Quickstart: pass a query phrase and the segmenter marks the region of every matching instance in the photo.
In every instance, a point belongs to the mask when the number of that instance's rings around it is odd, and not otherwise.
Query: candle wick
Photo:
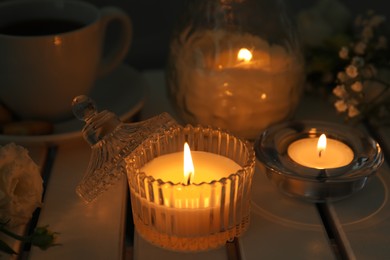
[[[194,173],[190,172],[187,179],[187,185],[190,185],[191,183],[191,178],[193,174]]]
[[[320,150],[319,151],[319,157],[321,157],[322,153],[322,149]]]

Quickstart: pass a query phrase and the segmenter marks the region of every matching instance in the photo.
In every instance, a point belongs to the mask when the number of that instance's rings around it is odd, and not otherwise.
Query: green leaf
[[[56,239],[57,232],[52,232],[48,230],[48,226],[43,226],[45,227],[37,227],[34,231],[34,232],[30,237],[30,241],[33,246],[36,246],[43,250],[45,250],[50,247],[60,245],[55,243]]]

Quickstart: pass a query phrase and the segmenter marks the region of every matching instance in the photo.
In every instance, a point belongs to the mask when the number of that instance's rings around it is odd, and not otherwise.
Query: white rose
[[[7,222],[10,227],[26,224],[30,219],[35,209],[41,206],[41,201],[43,189],[42,180],[40,173],[39,168],[29,156],[27,149],[12,143],[4,146],[0,146],[0,222]]]

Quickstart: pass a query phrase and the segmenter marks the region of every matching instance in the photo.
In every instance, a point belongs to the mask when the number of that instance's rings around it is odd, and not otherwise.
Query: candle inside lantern
[[[253,56],[252,52],[246,48],[242,48],[238,51],[237,56],[237,61],[234,62],[234,67],[239,68],[249,68],[254,65],[252,60]],[[218,66],[221,68],[224,66],[220,65]]]
[[[319,169],[336,168],[348,165],[354,159],[354,154],[351,148],[347,145],[340,141],[333,139],[328,138],[328,140],[324,134],[317,138],[305,138],[297,140],[290,144],[287,151],[290,158],[297,163],[306,167],[314,168]]]
[[[247,48],[241,48],[239,51],[237,56],[238,60],[240,60],[247,61],[247,62],[251,60],[253,55],[252,54]]]
[[[297,105],[301,95],[302,82],[304,78],[304,69],[300,57],[293,54],[283,46],[269,42],[254,35],[214,30],[206,30],[192,35],[183,48],[171,47],[174,54],[176,66],[175,80],[178,88],[172,93],[185,121],[192,124],[210,125],[225,129],[243,138],[253,139],[263,130],[271,124],[282,120],[290,116]]]

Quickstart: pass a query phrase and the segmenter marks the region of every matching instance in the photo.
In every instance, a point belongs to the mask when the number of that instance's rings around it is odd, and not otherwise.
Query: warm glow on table
[[[290,158],[294,161],[299,164],[307,167],[319,169],[336,168],[348,165],[354,159],[354,154],[351,148],[342,142],[340,141],[328,138],[324,135],[319,138],[306,138],[300,139],[296,141],[289,145],[288,150],[288,154]]]

